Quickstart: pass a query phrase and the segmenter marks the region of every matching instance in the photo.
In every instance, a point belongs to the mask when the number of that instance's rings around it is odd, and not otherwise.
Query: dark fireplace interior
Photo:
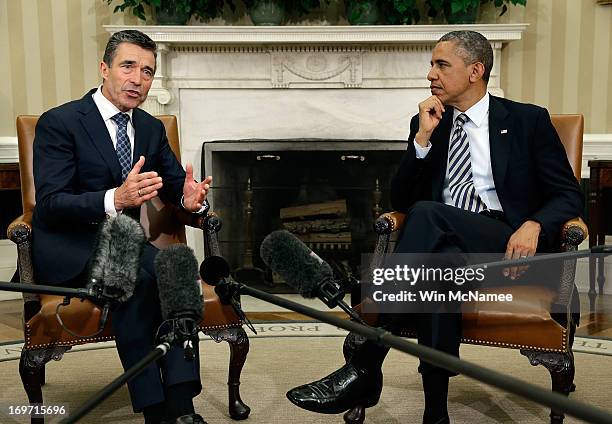
[[[211,194],[214,211],[222,218],[223,226],[219,234],[221,253],[228,261],[236,279],[244,283],[275,293],[293,292],[279,276],[267,269],[259,254],[259,246],[266,235],[275,230],[285,229],[293,233],[330,264],[340,277],[352,274],[358,278],[362,253],[372,253],[375,244],[374,219],[383,212],[390,211],[389,186],[406,146],[406,141],[370,140],[276,140],[223,140],[204,143],[202,151],[202,175],[212,174],[214,179]],[[207,152],[209,157],[211,172],[206,169]]]

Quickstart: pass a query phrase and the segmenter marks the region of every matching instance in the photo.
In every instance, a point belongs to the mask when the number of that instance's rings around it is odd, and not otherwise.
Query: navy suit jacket
[[[36,204],[33,216],[33,262],[35,277],[40,283],[56,284],[72,279],[83,271],[92,253],[99,224],[105,219],[104,196],[106,191],[122,184],[120,165],[110,135],[99,111],[92,98],[94,88],[82,98],[52,109],[42,115],[37,123],[33,151],[33,169],[36,194]],[[141,172],[156,171],[163,179],[163,187],[160,194],[175,204],[179,204],[185,176],[185,172],[170,148],[162,122],[140,109],[133,109],[132,122],[135,129],[134,151],[133,156],[135,163],[142,154],[146,159]],[[139,216],[138,210],[126,211],[132,216]]]
[[[528,220],[534,220],[540,223],[546,240],[545,248],[554,249],[557,245],[560,229],[565,221],[582,215],[583,199],[579,186],[574,176],[565,151],[546,109],[533,105],[515,102],[507,99],[491,96],[489,110],[489,137],[492,172],[497,194],[509,224],[515,229]],[[442,195],[447,166],[448,150],[454,108],[447,107],[442,120],[432,134],[430,141],[432,146],[425,159],[417,159],[413,142],[419,126],[418,114],[411,121],[408,147],[391,187],[391,204],[395,210],[405,212],[418,200],[430,200],[443,202]]]

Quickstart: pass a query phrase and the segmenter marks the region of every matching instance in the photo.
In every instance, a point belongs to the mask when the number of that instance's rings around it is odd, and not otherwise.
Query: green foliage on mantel
[[[443,13],[448,23],[455,24],[457,23],[474,23],[480,5],[491,3],[500,10],[500,17],[507,11],[509,5],[526,5],[527,0],[358,0],[358,3],[373,3],[380,12],[380,19],[375,23],[391,25],[414,24],[421,22],[421,12],[425,12],[429,17],[433,18]],[[124,12],[129,11],[143,21],[153,10],[159,18],[161,12],[165,15],[183,14],[186,23],[191,15],[202,21],[222,16],[225,11],[235,12],[244,10],[248,11],[261,0],[101,0],[110,4],[115,3],[114,12]],[[327,7],[332,3],[343,2],[348,7],[352,0],[278,0],[287,14],[295,16],[303,16],[314,9]]]

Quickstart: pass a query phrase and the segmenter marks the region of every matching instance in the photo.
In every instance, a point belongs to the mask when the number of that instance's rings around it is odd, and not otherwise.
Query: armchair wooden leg
[[[541,352],[526,350],[521,350],[521,353],[527,357],[532,365],[536,366],[540,364],[547,368],[551,376],[552,390],[568,396],[571,391],[574,391],[575,387],[573,383],[575,370],[573,353],[571,351],[566,353],[557,353]],[[550,416],[551,424],[562,424],[564,419],[564,413],[551,410]]]
[[[239,389],[241,372],[247,357],[249,350],[249,338],[241,326],[236,328],[232,328],[220,330],[204,330],[204,333],[210,336],[215,342],[219,343],[225,341],[229,344],[230,350],[230,356],[228,378],[229,416],[235,420],[242,420],[247,418],[250,413],[250,407],[241,400]]]
[[[247,418],[250,413],[250,407],[245,404],[241,399],[239,389],[241,372],[246,360],[250,345],[248,337],[242,328],[235,329],[236,336],[228,339],[227,341],[230,347],[230,360],[228,378],[229,412],[231,418],[237,420],[242,420]]]
[[[38,365],[32,362],[28,356],[28,352],[24,350],[21,355],[19,366],[19,371],[23,386],[28,398],[30,404],[43,404],[42,386],[44,378],[44,365]],[[31,424],[44,424],[44,418],[37,418],[31,417]]]

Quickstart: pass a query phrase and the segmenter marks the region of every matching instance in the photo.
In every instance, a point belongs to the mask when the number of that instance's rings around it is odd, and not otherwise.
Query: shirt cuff
[[[431,142],[429,140],[426,147],[422,147],[420,144],[415,141],[413,141],[415,148],[416,156],[418,159],[422,159],[426,157],[428,154],[432,146]]]
[[[117,188],[113,188],[113,189],[108,190],[105,192],[104,199],[104,205],[106,214],[111,217],[115,217],[122,212],[115,209],[114,202],[114,196],[116,189]]]
[[[186,209],[185,205],[184,204],[184,196],[185,195],[181,196],[180,204],[183,209],[189,212],[200,215],[206,213],[210,208],[210,206],[207,199],[204,199],[203,205],[202,206],[198,211],[192,212]]]

